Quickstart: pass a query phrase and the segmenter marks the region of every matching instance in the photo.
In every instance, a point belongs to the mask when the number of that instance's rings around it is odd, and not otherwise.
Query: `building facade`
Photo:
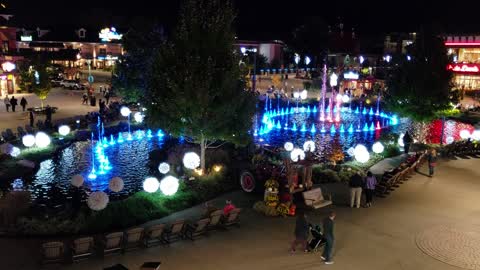
[[[0,52],[0,97],[3,97],[9,94],[13,94],[18,89],[18,84],[19,76],[17,68],[18,63],[24,58],[18,52],[16,44],[16,29],[12,27],[2,26],[0,28],[0,43],[1,47]]]
[[[454,75],[453,80],[456,87],[461,90],[480,90],[480,34],[475,35],[448,35],[444,36],[445,44],[451,62],[446,68],[452,71]]]

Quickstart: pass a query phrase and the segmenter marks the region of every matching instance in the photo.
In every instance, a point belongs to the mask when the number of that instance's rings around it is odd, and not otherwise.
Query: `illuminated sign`
[[[359,74],[352,71],[350,71],[348,72],[343,74],[344,78],[347,79],[355,80],[359,79]]]
[[[16,68],[16,65],[10,62],[4,62],[2,65],[2,69],[7,72],[10,72]]]
[[[102,41],[109,42],[113,40],[119,40],[121,39],[123,35],[117,33],[115,28],[113,27],[109,28],[105,28],[100,31],[99,36],[99,37]]]
[[[480,42],[445,42],[445,46],[480,46]]]
[[[21,37],[21,41],[32,41],[32,36],[21,36],[20,39]]]
[[[480,68],[479,65],[471,64],[449,64],[447,67],[448,70],[451,70],[455,72],[466,73],[470,72],[471,73],[478,73],[480,72]]]

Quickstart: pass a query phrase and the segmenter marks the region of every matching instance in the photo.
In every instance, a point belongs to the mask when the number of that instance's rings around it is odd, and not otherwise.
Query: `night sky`
[[[334,0],[330,1],[318,0],[305,0],[287,1],[259,0],[234,0],[238,15],[236,26],[238,36],[242,39],[287,39],[294,28],[302,23],[307,16],[314,16],[330,25],[334,25],[340,16],[346,28],[350,29],[354,27],[358,33],[374,34],[388,32],[415,31],[421,23],[436,23],[444,32],[459,33],[480,33],[480,1],[452,1],[448,4],[437,1],[433,3],[420,0],[415,1],[409,0],[402,1]],[[103,1],[99,0],[61,1],[56,0],[44,1],[20,0],[13,1],[5,0],[8,10],[16,16],[16,21],[24,25],[32,27],[75,26],[102,27],[107,26],[128,27],[129,23],[136,17],[148,16],[156,18],[170,30],[175,24],[179,4],[179,0],[135,1]]]

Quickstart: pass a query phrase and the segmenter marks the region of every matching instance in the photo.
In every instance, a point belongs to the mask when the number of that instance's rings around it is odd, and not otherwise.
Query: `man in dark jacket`
[[[24,98],[26,97],[22,97],[21,102],[20,100],[20,104],[22,107],[23,111],[25,111],[26,106],[28,103],[26,99]]]
[[[327,216],[323,221],[323,233],[325,241],[326,241],[324,251],[321,257],[321,259],[325,261],[325,264],[332,264],[334,263],[332,259],[332,253],[334,242],[334,220],[336,216],[336,214],[334,211],[330,211],[328,218]]]
[[[412,137],[411,136],[408,131],[407,131],[404,136],[403,138],[404,146],[404,153],[407,154],[409,153],[410,146],[413,141]]]
[[[14,97],[13,95],[10,101],[10,105],[12,106],[12,111],[15,112],[15,109],[18,104],[17,101],[18,100],[14,98]]]
[[[292,242],[291,247],[291,252],[294,253],[296,248],[298,244],[302,244],[302,248],[303,248],[305,252],[308,252],[307,245],[307,241],[309,234],[309,224],[306,218],[306,217],[305,213],[298,213],[297,220],[296,218],[295,235],[295,240]]]
[[[360,208],[361,199],[362,189],[364,182],[362,176],[357,172],[356,174],[352,176],[349,183],[350,191],[350,207],[352,208],[356,205],[357,208]]]

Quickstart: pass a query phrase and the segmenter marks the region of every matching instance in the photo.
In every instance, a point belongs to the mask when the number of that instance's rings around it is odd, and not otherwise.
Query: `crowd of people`
[[[18,106],[18,99],[16,99],[13,95],[10,99],[8,95],[4,98],[4,103],[6,108],[6,112],[10,112],[10,107],[12,111],[12,112],[16,112],[16,106]],[[26,105],[27,107],[28,103],[25,97],[22,97],[20,101],[20,106],[22,107],[23,113],[26,109]]]

